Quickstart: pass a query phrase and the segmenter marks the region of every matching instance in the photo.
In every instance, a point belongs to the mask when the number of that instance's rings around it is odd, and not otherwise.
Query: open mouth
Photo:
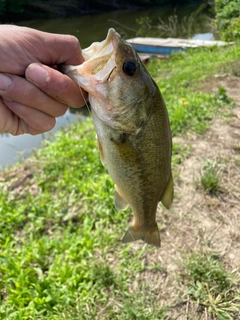
[[[116,48],[120,39],[120,35],[112,28],[110,28],[107,35],[106,39],[100,42],[95,42],[93,43],[88,47],[82,50],[82,53],[86,62],[92,59],[99,58],[106,56],[112,53]]]
[[[68,66],[62,65],[60,68],[61,71],[66,74],[70,77],[80,86],[93,95],[96,95],[98,84],[103,84],[112,80],[114,71],[117,68],[115,60],[115,57],[121,38],[120,36],[112,27],[108,32],[106,39],[100,42],[95,42],[91,44],[88,48],[82,50],[82,53],[85,59],[85,60],[81,65],[75,66]]]

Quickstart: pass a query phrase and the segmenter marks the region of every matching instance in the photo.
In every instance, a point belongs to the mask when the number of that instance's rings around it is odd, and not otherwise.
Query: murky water
[[[124,39],[132,38],[138,35],[142,36],[146,36],[146,32],[148,36],[158,36],[159,30],[156,28],[146,31],[144,22],[150,19],[153,26],[157,26],[161,19],[168,25],[169,22],[168,17],[174,14],[178,14],[178,21],[175,21],[178,25],[177,29],[185,28],[186,23],[191,24],[190,18],[197,8],[196,6],[189,6],[187,7],[182,7],[174,11],[171,7],[158,8],[154,8],[146,10],[126,10],[88,16],[50,20],[40,20],[18,23],[18,25],[22,25],[48,32],[68,34],[75,35],[79,40],[82,48],[89,46],[92,42],[105,40],[108,29],[111,27],[115,28],[121,35]],[[47,138],[48,134],[35,136],[25,135],[16,137],[9,135],[0,135],[0,169],[8,165],[14,164],[19,159],[25,158],[31,154],[33,149],[40,146],[43,139]],[[194,18],[194,24],[191,28],[191,37],[197,38],[208,39],[212,38],[209,27],[209,22],[203,11],[201,14]],[[65,115],[57,120],[57,125],[49,134],[56,132],[62,126],[67,125],[76,118],[76,114],[73,114],[68,111]],[[136,21],[142,21],[141,25]]]

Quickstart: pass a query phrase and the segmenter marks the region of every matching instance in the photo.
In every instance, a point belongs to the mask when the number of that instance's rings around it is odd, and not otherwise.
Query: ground
[[[143,290],[143,300],[147,301],[148,293],[151,301],[145,302],[149,307],[154,301],[157,305],[167,309],[166,315],[162,318],[154,317],[150,319],[189,320],[226,319],[239,320],[239,311],[230,311],[232,318],[216,317],[216,312],[211,312],[211,296],[215,301],[218,297],[212,297],[210,290],[208,297],[192,298],[193,293],[189,291],[189,277],[186,271],[186,264],[190,255],[199,254],[207,259],[214,256],[223,263],[224,267],[236,280],[231,290],[239,293],[240,265],[240,230],[239,226],[240,216],[239,206],[240,195],[240,79],[229,74],[208,79],[204,84],[202,90],[211,91],[220,86],[226,88],[228,96],[233,99],[235,103],[233,109],[223,110],[212,119],[208,130],[203,134],[189,133],[183,137],[173,138],[184,150],[184,160],[174,168],[175,186],[175,196],[174,203],[169,211],[159,206],[157,218],[160,229],[162,245],[160,249],[148,250],[148,246],[142,242],[132,243],[130,249],[133,255],[139,254],[138,258],[143,267],[142,271],[135,274],[128,288],[132,295]],[[0,174],[0,184],[20,198],[26,188],[32,196],[37,195],[39,191],[34,179],[34,163],[30,161]],[[205,166],[214,168],[219,178],[220,186],[215,194],[204,191],[200,181]],[[114,274],[119,274],[118,253],[123,250],[122,246],[116,245],[116,250],[111,247],[107,251],[104,260],[110,267]],[[116,315],[121,314],[120,302],[116,301],[116,297],[110,295],[108,304],[99,308],[98,319],[108,319],[106,309],[113,308],[117,319],[138,319],[136,318],[121,318]],[[221,311],[229,306],[225,302],[219,303]],[[212,301],[213,309],[219,304]],[[101,260],[100,254],[96,259]],[[233,300],[229,303],[233,306]]]

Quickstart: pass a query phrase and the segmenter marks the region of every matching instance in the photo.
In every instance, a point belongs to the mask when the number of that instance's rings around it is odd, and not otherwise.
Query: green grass
[[[235,285],[235,281],[234,276],[229,274],[224,267],[219,257],[213,253],[204,254],[198,253],[194,253],[187,257],[186,263],[183,276],[188,283],[189,289],[186,293],[196,304],[207,309],[208,312],[219,319],[232,319],[231,314],[232,312],[237,315],[239,310],[240,295],[236,293],[237,288]]]
[[[224,165],[224,164],[219,163],[215,160],[211,161],[207,159],[205,162],[202,172],[201,171],[200,183],[204,191],[210,194],[215,194],[215,195],[219,193],[221,189],[220,172],[222,167],[223,169]]]
[[[173,167],[180,164],[184,162],[184,161],[191,153],[192,149],[190,145],[183,145],[180,143],[174,142],[172,148],[172,163]]]
[[[105,314],[104,319],[112,319],[111,314],[116,314],[116,319],[140,318],[142,314],[149,314],[149,319],[159,319],[165,313],[159,306],[155,305],[151,296],[146,296],[139,292],[137,298],[129,294],[127,289],[134,273],[139,272],[144,268],[138,257],[141,251],[135,255],[131,253],[130,248],[121,244],[120,240],[126,230],[130,216],[130,209],[126,212],[117,212],[113,206],[113,184],[99,160],[93,127],[90,119],[80,124],[78,123],[64,129],[55,136],[54,142],[47,142],[46,147],[38,151],[28,166],[34,166],[34,185],[38,192],[32,197],[27,187],[20,193],[1,191],[0,198],[0,228],[1,232],[0,243],[0,302],[0,318],[7,319],[62,319],[79,319],[79,314],[85,319],[94,319],[99,312]],[[110,250],[120,249],[116,257],[119,261],[115,270],[107,259]],[[110,298],[114,302],[104,309]],[[24,167],[19,174],[24,176]]]
[[[177,53],[169,60],[161,60],[161,62],[154,60],[149,64],[149,69],[158,84],[166,103],[169,113],[173,136],[186,133],[190,130],[200,133],[204,132],[208,127],[213,115],[222,107],[227,105],[232,107],[233,103],[227,96],[224,87],[215,88],[215,92],[204,92],[198,88],[203,85],[205,80],[209,77],[218,73],[234,61],[238,60],[240,53],[240,45],[221,49],[216,47],[208,49],[189,50],[189,53]]]
[[[159,289],[141,278],[141,274],[146,271],[145,254],[157,253],[154,248],[144,246],[134,251],[131,246],[122,245],[120,240],[127,228],[132,215],[130,210],[118,213],[113,206],[113,184],[105,169],[100,162],[95,139],[95,133],[90,119],[81,123],[76,123],[60,131],[40,150],[24,164],[15,166],[13,175],[10,167],[2,176],[9,176],[4,183],[0,183],[0,319],[16,320],[43,319],[53,320],[62,319],[117,319],[121,320],[138,319],[160,320],[167,319],[168,305],[164,306],[158,301]],[[236,59],[240,50],[239,46],[226,49],[198,50],[184,54],[176,55],[168,61],[153,61],[149,67],[161,89],[168,107],[174,136],[185,134],[191,130],[201,133],[208,128],[209,121],[220,108],[231,105],[223,88],[218,89],[215,93],[207,93],[197,89],[197,84],[218,70],[223,60],[224,65]],[[202,286],[200,294],[207,295],[207,290],[216,299],[220,294],[220,301],[232,301],[237,297],[233,295],[224,300],[224,297],[231,288],[229,275],[222,265],[221,273],[215,273],[215,278],[196,275],[197,267],[193,265],[197,258],[193,256],[185,267],[185,271],[189,278],[189,296],[194,302],[198,297],[198,282]],[[191,151],[191,147],[174,144],[173,151],[173,160],[174,166],[181,164]],[[34,175],[17,188],[11,188],[13,177],[21,177],[30,172]],[[157,259],[150,263],[152,272],[159,277],[163,277],[161,261]],[[221,292],[218,277],[225,286]],[[213,266],[211,254],[208,258]]]

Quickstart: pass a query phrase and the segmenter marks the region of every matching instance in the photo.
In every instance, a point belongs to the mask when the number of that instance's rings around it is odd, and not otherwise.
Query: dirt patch
[[[39,193],[39,188],[35,181],[33,176],[37,169],[35,162],[29,159],[25,162],[21,164],[16,167],[14,166],[5,171],[0,171],[0,188],[3,190],[11,191],[12,195],[15,199],[24,198],[26,197],[26,190],[33,196]]]
[[[240,212],[239,208],[240,200],[240,167],[238,162],[240,157],[240,79],[225,79],[218,82],[219,86],[224,86],[227,90],[228,96],[234,99],[235,105],[232,116],[227,123],[221,116],[214,118],[209,129],[204,135],[193,135],[189,138],[183,140],[183,142],[191,145],[192,149],[191,155],[181,167],[180,175],[176,182],[176,187],[177,198],[172,209],[181,220],[183,219],[184,226],[178,229],[178,233],[187,228],[184,234],[180,238],[185,240],[180,247],[186,246],[193,249],[197,246],[204,246],[207,242],[209,247],[218,251],[220,255],[226,257],[226,263],[232,266],[232,270],[238,268],[240,264],[240,255],[235,255],[235,249],[240,249],[239,239],[240,233]],[[208,195],[199,187],[200,173],[207,159],[222,165],[219,173],[221,182],[221,193],[215,196]]]

